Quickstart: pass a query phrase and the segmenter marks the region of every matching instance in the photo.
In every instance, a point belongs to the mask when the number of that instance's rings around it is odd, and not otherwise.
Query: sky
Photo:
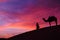
[[[40,25],[40,28],[48,27],[49,25],[49,24],[43,21],[42,18],[48,19],[49,16],[56,16],[58,19],[58,24],[60,24],[60,0],[0,0],[0,38],[8,38],[13,36],[16,35],[23,33],[28,31],[35,30],[36,25],[35,27],[35,25],[37,21]],[[54,21],[53,23],[52,21],[52,25],[55,25]]]

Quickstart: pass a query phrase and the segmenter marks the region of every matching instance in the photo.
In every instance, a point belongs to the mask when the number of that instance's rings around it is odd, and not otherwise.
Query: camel
[[[53,22],[53,20],[56,24],[57,27],[57,18],[54,16],[48,16],[50,17],[46,20],[45,18],[42,19],[46,22],[49,22],[50,27],[51,26],[51,22]]]

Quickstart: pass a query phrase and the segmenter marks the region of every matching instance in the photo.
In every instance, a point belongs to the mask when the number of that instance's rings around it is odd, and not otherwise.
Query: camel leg
[[[49,22],[50,27],[51,27],[51,23]]]
[[[57,27],[57,21],[55,21],[56,25]]]

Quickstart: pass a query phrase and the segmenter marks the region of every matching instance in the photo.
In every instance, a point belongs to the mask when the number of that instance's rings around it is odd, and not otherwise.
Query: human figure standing
[[[37,21],[36,26],[36,30],[39,30],[39,23]]]

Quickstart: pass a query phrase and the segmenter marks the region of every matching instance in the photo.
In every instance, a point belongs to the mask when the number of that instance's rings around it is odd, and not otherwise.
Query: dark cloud
[[[42,7],[40,6],[44,7],[48,7],[52,8],[56,7],[60,7],[60,0],[36,0],[36,4],[35,5],[39,7]]]
[[[50,7],[51,8],[60,7],[60,0],[9,0],[9,1],[1,3],[0,4],[1,8],[0,6],[0,10],[4,10],[10,12],[16,12],[21,11],[19,12],[24,12],[29,10],[30,12],[29,8],[32,7],[33,8],[38,7],[36,8],[40,7],[38,8],[43,7]],[[27,9],[27,10],[26,11],[26,9]]]

